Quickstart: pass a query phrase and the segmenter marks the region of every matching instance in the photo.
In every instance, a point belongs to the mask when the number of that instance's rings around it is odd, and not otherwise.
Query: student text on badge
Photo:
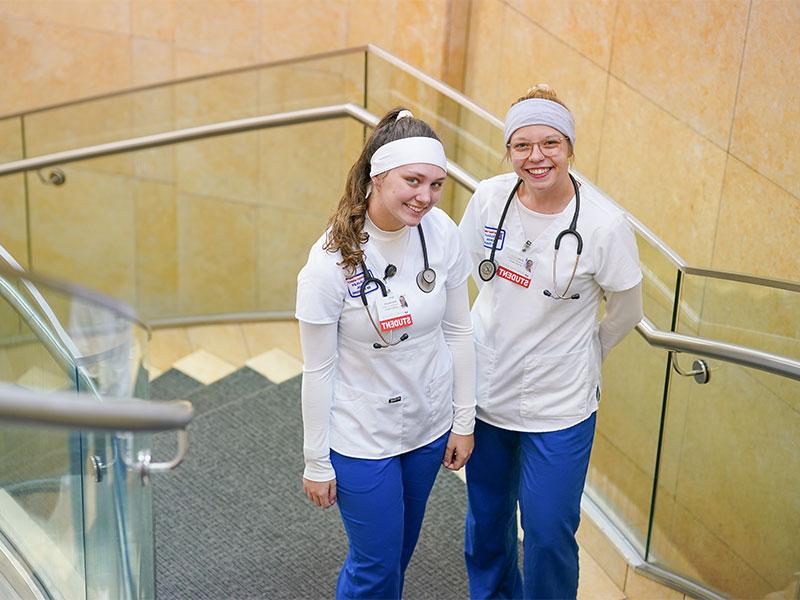
[[[505,279],[517,285],[527,288],[530,286],[531,279],[518,274],[500,265],[498,268],[497,273],[498,277]]]
[[[380,321],[381,331],[385,332],[400,328],[409,326],[413,324],[412,318],[410,314],[408,314],[401,316]]]

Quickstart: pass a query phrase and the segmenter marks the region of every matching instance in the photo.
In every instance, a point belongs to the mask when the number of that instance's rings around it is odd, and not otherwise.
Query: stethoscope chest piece
[[[428,267],[424,269],[417,274],[416,281],[419,288],[426,293],[430,293],[434,289],[436,280],[436,274],[434,270]]]
[[[478,270],[479,275],[482,280],[487,282],[493,278],[496,272],[497,268],[495,262],[489,259],[484,259],[479,263]]]

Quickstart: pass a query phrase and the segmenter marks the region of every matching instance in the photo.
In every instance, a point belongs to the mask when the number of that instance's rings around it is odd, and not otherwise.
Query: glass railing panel
[[[462,106],[458,102],[378,56],[369,54],[367,66],[367,110],[379,116],[397,106],[406,106],[417,116],[425,120],[433,127],[444,143],[449,160],[454,161],[478,180],[492,176],[509,169],[504,161],[502,131],[483,117]],[[447,192],[440,205],[451,214],[460,214],[463,210],[451,187],[451,191]]]
[[[4,505],[2,531],[54,598],[153,597],[151,492],[136,477],[129,477],[123,458],[131,459],[150,442],[148,435],[112,434],[3,426],[0,438],[2,447],[0,470]],[[0,373],[3,381],[43,392],[74,390],[93,396],[100,402],[114,402],[116,397],[147,397],[147,331],[133,318],[130,310],[113,302],[77,294],[64,287],[23,279],[18,275],[5,273],[2,280],[4,304],[0,310],[16,323],[16,332],[5,333],[0,340]]]
[[[293,310],[296,273],[305,262],[310,245],[318,238],[344,189],[346,177],[363,144],[364,127],[350,117],[180,143],[169,148],[176,160],[155,177],[98,172],[92,159],[63,166],[67,183],[57,187],[45,185],[29,174],[31,259],[35,269],[91,288],[133,304],[146,320],[243,312]],[[127,154],[132,164],[150,160],[149,150]]]
[[[664,389],[666,352],[651,347],[637,332],[632,332],[607,357],[603,366],[603,384],[597,427],[587,483],[587,492],[643,555],[646,547]],[[643,297],[644,313],[659,329],[670,330],[677,275],[677,268],[644,239],[637,236],[643,275]]]
[[[757,598],[772,593],[784,594],[775,597],[793,597],[800,588],[800,548],[796,541],[800,503],[800,488],[790,473],[797,473],[800,441],[800,384],[795,380],[713,359],[705,359],[711,371],[710,383],[698,386],[692,379],[673,376],[666,416],[650,558],[670,569],[731,596]],[[683,278],[677,331],[800,359],[800,294],[789,290],[692,275]],[[694,356],[678,355],[682,368],[689,369]]]
[[[303,109],[350,102],[363,106],[365,94],[364,74],[365,54],[362,50],[325,57],[313,58],[265,67],[259,70],[260,109],[262,114]]]
[[[800,288],[798,283],[793,284],[795,290],[736,281],[691,275],[685,275],[682,286],[681,307],[678,331],[755,349],[800,360]],[[754,376],[776,393],[790,401],[789,393],[781,388],[794,389],[784,378],[776,378],[755,371]],[[725,369],[725,365],[718,365],[717,369]]]
[[[150,598],[154,597],[152,502],[151,489],[144,486],[139,476],[129,475],[124,462],[134,463],[139,450],[151,447],[151,435],[144,433],[120,433],[114,434],[85,432],[82,437],[84,450],[85,552],[86,585],[88,597],[129,598]],[[136,397],[146,399],[148,395],[148,379],[146,350],[147,334],[145,330],[118,312],[82,299],[72,298],[66,311],[63,303],[49,301],[61,307],[59,316],[81,357],[80,368],[90,381],[78,380],[79,391],[94,391],[105,402],[113,402],[116,397]]]
[[[27,265],[27,235],[25,186],[24,175],[19,174],[12,176],[0,178],[0,245],[17,258],[23,265]],[[13,117],[0,120],[0,163],[10,162],[23,158],[22,120],[18,117]],[[0,331],[2,328],[2,321],[0,321]]]
[[[670,570],[730,596],[740,598],[796,598],[800,585],[800,546],[797,534],[800,529],[800,423],[800,382],[746,368],[711,360],[712,375],[708,384],[698,385],[690,378],[672,377],[663,445],[662,464],[656,498],[650,560]],[[691,357],[682,357],[684,367],[690,367]]]
[[[0,426],[0,531],[13,546],[20,557],[47,589],[55,591],[54,598],[85,598],[84,579],[81,441],[79,432],[4,425]],[[24,299],[25,293],[17,278],[5,277],[0,283],[0,381],[45,393],[74,391],[76,374],[58,360],[14,308],[16,304],[8,300],[8,293]]]
[[[25,115],[26,156],[31,157],[49,153],[228,120],[256,116],[267,113],[345,102],[363,103],[364,52],[353,51],[348,53],[299,61],[194,78],[183,82],[170,82],[140,90],[126,92],[37,111]],[[100,171],[117,174],[148,174],[150,168],[159,174],[164,167],[162,156],[170,157],[170,153],[163,149],[150,150],[151,159],[137,165],[132,163],[129,155],[118,155],[98,160],[94,167]]]

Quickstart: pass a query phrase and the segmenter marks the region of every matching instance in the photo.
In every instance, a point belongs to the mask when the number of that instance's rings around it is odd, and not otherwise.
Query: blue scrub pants
[[[473,600],[492,598],[573,599],[577,597],[578,577],[578,547],[575,536],[580,520],[580,501],[586,478],[596,419],[593,415],[573,427],[553,432],[531,433],[506,430],[476,420],[474,451],[466,467],[468,500],[465,533],[465,555],[470,594]],[[523,576],[519,571],[517,563],[517,528],[516,505],[519,499],[523,536]]]
[[[336,599],[370,598],[395,599],[402,597],[404,574],[418,540],[427,501],[444,455],[449,432],[421,448],[397,456],[384,459],[362,459],[347,457],[331,450],[331,462],[336,473],[337,501],[349,542],[349,550],[337,580]]]

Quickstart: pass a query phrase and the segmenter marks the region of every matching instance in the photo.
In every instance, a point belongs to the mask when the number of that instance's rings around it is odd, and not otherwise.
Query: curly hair
[[[342,258],[340,264],[348,274],[352,274],[363,259],[362,245],[368,241],[369,237],[364,228],[368,203],[366,195],[370,181],[370,159],[378,148],[390,142],[410,137],[429,137],[441,141],[431,127],[424,121],[409,116],[398,120],[397,116],[405,108],[397,107],[388,112],[380,121],[368,139],[360,155],[349,171],[344,191],[335,210],[328,223],[329,231],[323,248],[332,253],[340,251]]]

